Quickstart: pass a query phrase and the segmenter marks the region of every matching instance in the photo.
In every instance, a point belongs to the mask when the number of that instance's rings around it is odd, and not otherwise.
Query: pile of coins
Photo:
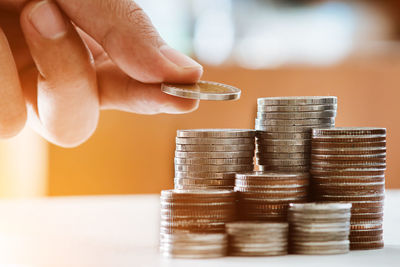
[[[227,242],[225,237],[216,234],[225,234],[225,223],[230,222],[235,220],[235,205],[236,200],[234,191],[222,190],[163,190],[160,198],[161,204],[160,239],[160,249],[163,254],[175,257],[207,257],[206,251],[210,251],[213,245],[217,251],[209,255],[215,258],[216,254],[223,256],[222,251],[226,251]]]
[[[229,245],[228,254],[234,256],[273,256],[284,255],[288,253],[288,223],[251,222],[239,222],[226,223],[226,230],[228,235]]]
[[[309,173],[294,173],[260,172],[250,172],[248,173],[240,173],[236,174],[235,189],[238,199],[238,217],[242,220],[256,220],[282,222],[287,220],[287,210],[289,203],[297,203],[306,202],[308,197]]]
[[[350,215],[351,217],[351,204],[347,203],[306,203],[302,204],[290,204],[288,217],[290,228],[290,251],[295,254],[306,254],[310,255],[321,254],[336,254],[347,253],[349,249]]]
[[[384,247],[383,236],[383,215],[386,157],[386,129],[380,128],[334,128],[332,129],[312,129],[312,158],[311,169],[313,189],[316,200],[323,201],[349,202],[353,204],[351,222],[350,249],[372,249]]]
[[[164,257],[183,258],[197,259],[202,258],[210,258],[223,257],[227,255],[227,248],[228,244],[227,239],[227,235],[222,233],[216,234],[207,234],[185,233],[176,233],[172,235],[161,234],[160,239],[160,252]]]
[[[321,96],[307,96],[305,97],[275,97],[259,98],[257,102],[258,106],[257,118],[255,120],[255,129],[257,130],[256,141],[256,157],[259,170],[290,171],[309,171],[310,161],[311,129],[317,127],[334,127],[337,107],[337,97]]]
[[[176,140],[175,165],[175,178],[174,183],[176,189],[222,189],[233,190],[235,178],[235,173],[240,172],[252,171],[254,168],[253,158],[255,145],[254,144],[255,131],[244,129],[195,129],[191,130],[178,130]]]

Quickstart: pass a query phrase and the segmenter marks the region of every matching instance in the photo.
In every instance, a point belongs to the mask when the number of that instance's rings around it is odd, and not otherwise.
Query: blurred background
[[[396,0],[366,1],[234,0],[136,0],[148,14],[164,39],[173,47],[197,59],[205,68],[203,79],[231,84],[242,89],[242,96],[239,101],[227,102],[202,101],[198,110],[190,114],[145,116],[112,111],[103,111],[98,128],[93,137],[80,147],[72,149],[59,148],[46,142],[27,127],[20,135],[10,140],[0,141],[0,197],[20,197],[74,195],[158,193],[161,189],[173,188],[173,162],[176,130],[188,128],[253,128],[256,109],[256,98],[271,96],[332,95],[338,96],[338,107],[337,126],[369,126],[386,127],[388,131],[388,153],[387,188],[400,188],[400,165],[396,164],[400,157],[400,121],[398,108],[400,101],[400,2]]]

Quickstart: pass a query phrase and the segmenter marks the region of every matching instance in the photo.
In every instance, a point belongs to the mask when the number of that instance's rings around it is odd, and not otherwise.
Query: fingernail
[[[67,31],[67,26],[61,13],[57,6],[53,3],[48,1],[41,1],[36,4],[32,9],[29,15],[29,18],[32,24],[35,28],[44,38],[49,39],[57,39],[63,36]]]
[[[160,52],[170,61],[179,67],[184,68],[202,68],[202,66],[194,60],[187,56],[172,48],[167,45],[165,45],[160,48]]]

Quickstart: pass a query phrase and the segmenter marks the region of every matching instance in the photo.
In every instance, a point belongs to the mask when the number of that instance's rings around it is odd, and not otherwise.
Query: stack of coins
[[[323,96],[307,96],[303,97],[271,97],[258,99],[258,108],[257,117],[255,120],[255,129],[257,130],[256,149],[256,157],[259,170],[290,171],[309,171],[310,161],[311,129],[317,127],[334,127],[337,107],[337,97]]]
[[[347,203],[305,203],[303,204],[290,204],[288,217],[290,228],[290,236],[289,240],[291,253],[298,254],[336,254],[347,253],[349,249],[350,215],[351,217],[351,204]]]
[[[349,202],[353,204],[351,222],[350,249],[375,249],[384,247],[382,227],[386,161],[386,129],[380,128],[335,128],[333,129],[313,129],[312,136],[311,170],[314,195],[318,201],[334,201]]]
[[[254,155],[254,141],[255,131],[244,129],[195,129],[193,130],[178,130],[176,140],[175,165],[175,179],[174,181],[176,189],[223,189],[232,190],[234,186],[235,174],[237,172],[253,171],[254,167],[253,159]]]
[[[271,256],[284,255],[288,253],[288,223],[251,222],[238,222],[226,223],[226,230],[228,235],[229,245],[228,254],[234,256]]]
[[[209,250],[214,246],[218,255],[223,255],[222,251],[226,251],[226,238],[214,234],[225,234],[225,223],[230,222],[235,220],[235,208],[236,200],[234,191],[222,190],[176,190],[162,190],[160,199],[161,203],[160,242],[160,249],[163,253],[175,256],[190,257],[206,257],[205,252]],[[187,250],[183,250],[180,254],[180,249],[185,248],[184,244],[187,244]],[[193,256],[197,249],[199,255]],[[194,235],[183,235],[189,233]],[[211,254],[214,258],[216,254]]]
[[[174,235],[170,235],[162,234],[160,240],[160,251],[162,255],[166,257],[179,258],[189,258],[191,259],[208,258],[224,257],[227,253],[227,235],[222,233],[216,234],[209,234],[187,233],[175,233]]]
[[[294,173],[258,172],[236,174],[235,189],[238,199],[238,216],[243,220],[256,220],[281,222],[286,221],[288,204],[293,203],[306,202],[308,197],[309,173]]]

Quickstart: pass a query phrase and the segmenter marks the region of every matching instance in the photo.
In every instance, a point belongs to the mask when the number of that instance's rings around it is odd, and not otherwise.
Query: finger
[[[99,113],[99,105],[95,72],[90,54],[71,23],[65,17],[60,11],[56,4],[50,1],[33,1],[25,6],[21,14],[21,26],[33,58],[40,73],[38,81],[37,98],[37,108],[40,121],[47,132],[46,136],[54,143],[66,147],[75,146],[85,141],[94,131],[97,125]]]
[[[104,109],[113,109],[142,114],[156,114],[160,113],[177,114],[190,112],[198,108],[199,100],[186,99],[173,96],[163,93],[160,89],[160,84],[146,84],[135,80],[123,73],[111,62],[106,62],[97,67],[99,93],[101,106]]]
[[[104,49],[113,61],[126,73],[133,78],[142,82],[151,83],[159,83],[164,81],[175,82],[195,82],[202,76],[202,68],[198,63],[166,45],[163,41],[147,16],[139,6],[131,0],[105,0],[101,1],[95,0],[56,0],[69,17],[81,28],[98,42]]]
[[[0,27],[0,138],[6,138],[14,136],[23,128],[26,120],[26,110],[25,103],[15,63],[9,46],[5,35]]]

